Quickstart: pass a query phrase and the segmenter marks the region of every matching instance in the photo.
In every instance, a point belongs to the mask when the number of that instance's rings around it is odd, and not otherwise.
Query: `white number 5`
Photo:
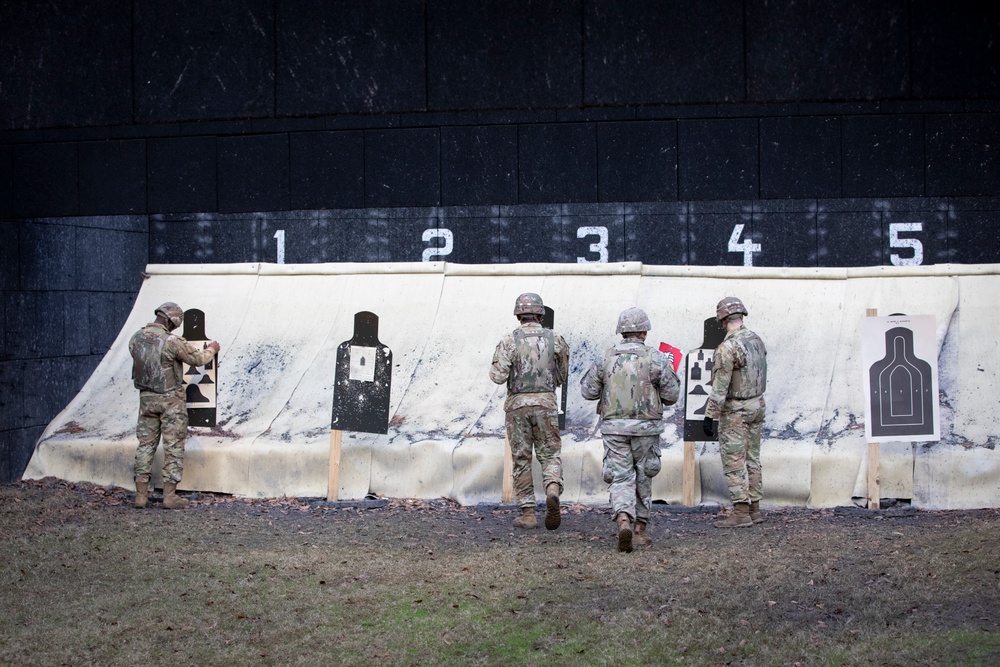
[[[923,261],[923,249],[921,241],[915,238],[899,238],[899,232],[922,232],[922,223],[917,222],[913,223],[889,223],[889,248],[911,248],[914,256],[907,258],[902,257],[898,254],[894,253],[889,256],[893,266],[912,266],[921,265]]]

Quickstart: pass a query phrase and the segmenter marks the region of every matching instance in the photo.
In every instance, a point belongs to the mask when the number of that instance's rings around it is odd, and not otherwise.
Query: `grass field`
[[[790,509],[766,511],[767,522],[747,529],[715,530],[710,513],[658,507],[650,530],[655,544],[627,555],[617,551],[607,509],[568,505],[559,531],[513,531],[511,509],[463,508],[447,501],[392,501],[382,509],[331,508],[297,499],[254,501],[196,494],[189,510],[132,509],[129,491],[46,480],[0,486],[0,658],[4,665],[813,665],[1000,665],[1000,510],[945,512],[878,512]]]

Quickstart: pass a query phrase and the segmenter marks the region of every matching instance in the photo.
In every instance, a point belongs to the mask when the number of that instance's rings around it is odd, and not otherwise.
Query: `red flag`
[[[659,351],[660,351],[667,355],[674,371],[676,373],[680,365],[683,355],[682,350],[662,341],[659,346]]]

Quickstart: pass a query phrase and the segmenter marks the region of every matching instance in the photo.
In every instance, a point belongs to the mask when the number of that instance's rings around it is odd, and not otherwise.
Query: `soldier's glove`
[[[708,437],[713,438],[716,436],[716,431],[713,419],[709,417],[705,417],[703,421],[703,429],[705,433]]]

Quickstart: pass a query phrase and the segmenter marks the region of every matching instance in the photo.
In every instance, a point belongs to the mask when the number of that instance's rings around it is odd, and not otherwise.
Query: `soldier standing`
[[[552,530],[557,529],[561,522],[559,499],[562,492],[561,441],[558,425],[558,408],[554,392],[556,387],[565,384],[568,374],[569,349],[563,337],[542,326],[541,321],[545,311],[541,297],[533,293],[523,293],[515,301],[514,313],[521,325],[501,340],[495,350],[489,375],[494,384],[507,384],[507,397],[504,405],[506,431],[512,454],[513,464],[512,472],[514,493],[522,514],[514,522],[515,527],[529,529],[537,527],[531,463],[533,449],[541,467],[546,500],[545,528]]]
[[[638,308],[630,308],[620,313],[616,333],[622,334],[622,340],[604,352],[602,358],[592,365],[580,382],[583,399],[599,400],[597,411],[602,418],[601,429],[604,445],[603,479],[609,484],[610,500],[618,532],[618,550],[631,553],[634,544],[642,546],[652,542],[646,529],[650,519],[652,478],[660,472],[660,435],[662,431],[663,405],[673,405],[679,398],[680,383],[665,354],[644,344],[651,325],[646,313]]]
[[[762,479],[760,458],[761,436],[765,410],[764,394],[766,387],[767,354],[765,345],[761,338],[743,325],[743,318],[748,312],[741,300],[735,297],[727,297],[718,302],[716,318],[726,329],[726,336],[713,355],[712,389],[705,413],[704,430],[710,437],[715,435],[714,418],[719,420],[719,440],[723,469],[734,511],[727,519],[715,522],[715,526],[725,528],[750,526],[763,521],[758,507],[762,494]]]
[[[170,509],[181,509],[188,506],[189,501],[176,495],[176,487],[182,477],[182,462],[188,423],[183,375],[183,362],[193,366],[203,366],[217,354],[220,348],[216,341],[212,341],[203,349],[199,349],[181,337],[170,333],[180,326],[183,320],[183,311],[176,303],[166,302],[155,310],[156,319],[133,335],[128,345],[133,361],[133,379],[135,387],[140,390],[140,405],[136,433],[139,443],[136,452],[134,470],[136,489],[135,508],[145,508],[148,501],[148,488],[154,455],[162,434],[164,454],[162,473],[164,489],[163,507]]]

